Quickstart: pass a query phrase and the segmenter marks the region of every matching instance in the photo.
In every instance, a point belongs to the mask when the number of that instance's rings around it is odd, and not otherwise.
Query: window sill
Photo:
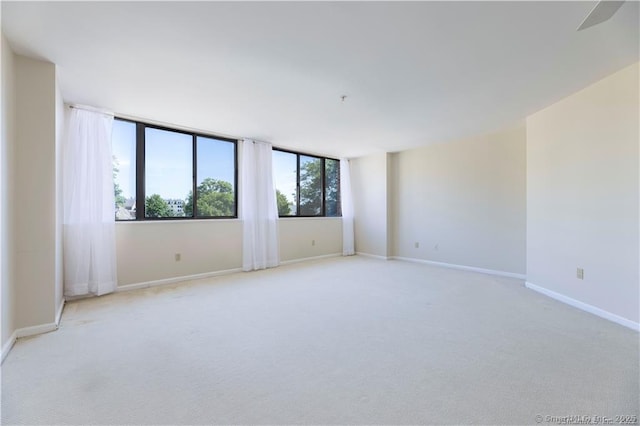
[[[174,219],[156,220],[135,220],[125,221],[127,220],[115,221],[116,225],[123,224],[127,225],[136,224],[159,224],[157,223],[173,224],[203,223],[233,222],[238,222],[242,221],[238,218],[221,218],[219,219],[180,219],[172,220]]]
[[[283,220],[288,221],[293,220],[297,221],[302,220],[340,220],[342,219],[341,215],[340,217],[330,217],[322,216],[312,217],[314,216],[308,217],[304,216],[298,217],[291,216],[293,217],[280,217],[279,220]]]

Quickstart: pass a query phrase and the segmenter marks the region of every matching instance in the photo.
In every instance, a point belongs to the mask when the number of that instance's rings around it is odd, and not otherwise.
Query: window
[[[318,216],[322,215],[323,179],[322,169],[322,162],[320,158],[301,155],[299,157],[299,189],[300,195],[299,199],[300,211],[300,215],[305,216]]]
[[[284,217],[298,216],[302,217],[319,216],[337,217],[341,215],[340,207],[339,174],[339,161],[332,159],[273,149],[273,160],[274,182],[276,188],[276,193],[279,216]]]
[[[115,119],[112,140],[114,155],[114,173],[117,220],[135,220],[207,218],[226,218],[237,217],[236,195],[236,141],[204,135],[153,126],[138,122]]]
[[[235,215],[235,144],[230,143],[210,138],[197,136],[197,196],[198,202],[196,212],[196,217],[231,217]],[[192,208],[191,197],[189,197],[187,209],[191,215]]]
[[[114,120],[112,134],[112,155],[114,184],[115,206],[115,215],[117,220],[132,220],[136,219],[136,141],[136,127],[135,123],[121,120]]]
[[[340,184],[340,163],[338,160],[330,159],[325,159],[325,196],[326,216],[332,217],[341,216]]]
[[[297,155],[292,153],[273,150],[273,167],[274,183],[276,187],[276,196],[279,216],[297,216]]]
[[[185,200],[193,187],[193,169],[192,136],[188,134],[146,127],[145,132],[145,189],[145,203],[144,214],[146,218],[185,217],[183,209],[178,209],[178,202]]]

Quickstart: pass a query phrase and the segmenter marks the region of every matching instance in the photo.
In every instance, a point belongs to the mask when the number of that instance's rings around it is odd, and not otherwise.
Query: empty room
[[[1,245],[1,423],[9,425],[394,424],[639,424],[640,388],[640,1],[212,2],[147,1],[97,2],[1,1]]]

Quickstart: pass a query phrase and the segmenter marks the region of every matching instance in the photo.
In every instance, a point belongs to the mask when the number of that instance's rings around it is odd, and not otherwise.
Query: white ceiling
[[[577,33],[576,29],[595,2],[122,2],[2,2],[2,29],[16,53],[57,63],[60,86],[65,101],[108,109],[116,113],[238,137],[270,141],[276,146],[339,157],[398,150],[501,129],[639,59],[639,3],[628,0],[610,21]]]

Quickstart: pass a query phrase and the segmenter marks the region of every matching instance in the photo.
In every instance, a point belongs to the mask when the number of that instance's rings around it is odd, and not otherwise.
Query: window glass
[[[197,203],[196,208],[198,217],[235,217],[235,144],[230,142],[206,137],[197,136]],[[187,215],[193,215],[192,196],[190,191],[185,208]]]
[[[273,171],[274,183],[276,187],[276,193],[279,216],[293,216],[297,215],[297,154],[274,150],[272,155],[273,163]]]
[[[320,158],[300,155],[300,215],[305,216],[317,216],[322,215],[322,162]]]
[[[112,131],[112,155],[115,203],[115,218],[118,220],[136,220],[136,123],[122,120],[114,120]]]
[[[316,216],[337,217],[341,216],[340,195],[340,164],[338,160],[319,157],[293,152],[287,152],[273,149],[273,170],[279,216]]]
[[[237,217],[237,198],[236,141],[152,126],[144,123],[115,118],[113,126],[112,140],[115,211],[116,220],[125,220],[167,218],[206,218]],[[144,212],[137,212],[137,198]],[[145,157],[139,165],[136,155]],[[137,182],[145,182],[140,188]]]
[[[340,201],[340,184],[339,179],[340,165],[338,160],[326,159],[325,164],[325,215],[331,217],[341,216]]]
[[[147,127],[145,131],[145,217],[150,218],[175,217],[185,217],[184,207],[185,201],[192,190],[193,173],[192,135]]]

